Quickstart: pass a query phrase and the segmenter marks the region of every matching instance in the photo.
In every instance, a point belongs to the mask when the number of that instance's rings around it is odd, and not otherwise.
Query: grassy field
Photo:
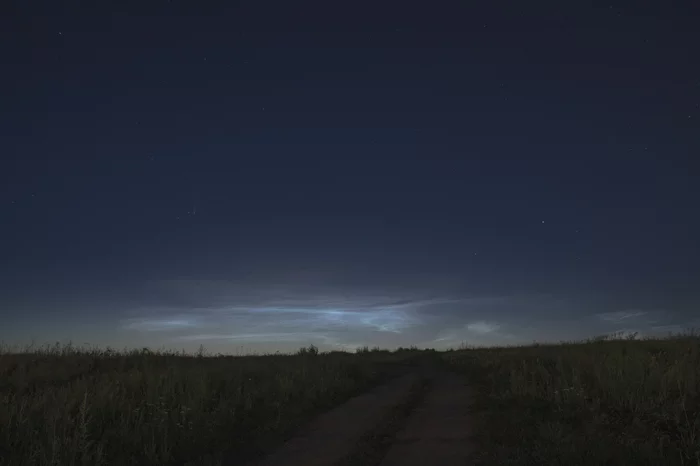
[[[470,349],[445,353],[444,357],[451,366],[469,375],[478,397],[474,422],[478,426],[476,442],[477,465],[655,465],[700,465],[700,337],[686,336],[659,340],[619,341],[595,341],[577,344],[546,345],[493,349]]]
[[[336,404],[401,370],[401,365],[414,357],[415,352],[394,353],[364,350],[356,354],[339,353],[319,354],[314,347],[305,348],[295,355],[227,356],[210,357],[144,350],[125,352],[79,349],[55,346],[19,354],[0,352],[0,465],[153,465],[216,465],[224,452],[242,460],[256,456],[281,442],[297,426],[318,412]]]
[[[216,465],[224,454],[242,461],[253,458],[280,444],[293,430],[317,414],[394,375],[410,370],[418,363],[443,364],[467,375],[477,397],[472,423],[475,427],[476,465],[700,465],[700,339],[696,335],[657,340],[622,340],[422,353],[414,349],[393,352],[362,349],[355,354],[338,352],[323,354],[310,346],[293,355],[242,356],[210,356],[161,352],[84,350],[58,346],[20,353],[0,352],[0,465]]]

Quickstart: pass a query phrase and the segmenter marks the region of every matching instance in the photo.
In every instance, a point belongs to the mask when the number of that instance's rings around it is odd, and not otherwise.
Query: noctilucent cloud
[[[59,341],[104,346],[247,352],[287,351],[312,343],[323,349],[410,346],[443,348],[578,339],[618,332],[660,335],[700,325],[700,156],[700,5],[646,7],[635,1],[598,7],[569,2],[499,3],[448,2],[439,7],[411,1],[364,8],[333,3],[308,10],[280,1],[274,9],[255,2],[205,4],[175,1],[116,5],[102,3],[74,9],[56,3],[3,5],[0,23],[0,154],[0,340],[13,345]]]

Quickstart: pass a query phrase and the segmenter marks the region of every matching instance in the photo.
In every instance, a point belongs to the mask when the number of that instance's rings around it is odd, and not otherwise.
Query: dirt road
[[[470,393],[464,379],[457,375],[432,366],[424,366],[349,401],[320,416],[275,452],[248,466],[438,466],[467,465],[470,452],[471,425],[469,421]]]
[[[472,433],[469,418],[470,394],[463,378],[451,373],[441,373],[436,375],[431,388],[423,401],[410,415],[405,426],[396,436],[386,455],[378,465],[383,466],[423,466],[432,465],[439,466],[466,465],[471,451],[469,439]]]

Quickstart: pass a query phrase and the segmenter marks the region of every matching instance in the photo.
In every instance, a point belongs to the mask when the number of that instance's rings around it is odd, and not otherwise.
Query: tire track
[[[393,407],[382,420],[369,431],[364,434],[351,453],[338,462],[333,466],[378,466],[393,444],[396,434],[402,430],[415,408],[421,404],[432,385],[432,379],[424,376],[414,383],[405,402]]]
[[[374,426],[381,424],[396,407],[404,405],[414,395],[413,388],[421,378],[414,372],[402,376],[354,398],[335,408],[319,416],[304,429],[278,449],[260,460],[248,463],[248,466],[332,466],[343,460],[355,451],[358,444],[366,437],[366,433],[374,430]],[[233,457],[223,462],[223,466],[232,466],[239,463]]]
[[[463,466],[468,463],[472,452],[470,412],[471,408],[471,393],[463,377],[448,371],[433,359],[426,359],[411,372],[350,400],[316,418],[309,426],[272,453],[248,466],[423,466],[437,463],[441,466]],[[229,466],[235,463],[225,462]]]
[[[469,463],[470,457],[473,452],[471,439],[473,426],[471,422],[472,394],[463,377],[453,373],[443,372],[436,377],[429,392],[425,397],[422,404],[414,409],[404,428],[396,436],[393,443],[378,466],[422,466],[433,464],[444,466],[463,466]]]

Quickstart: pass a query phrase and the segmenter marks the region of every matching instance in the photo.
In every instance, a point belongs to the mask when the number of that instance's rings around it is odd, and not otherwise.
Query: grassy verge
[[[547,345],[512,348],[463,350],[445,353],[444,358],[453,367],[468,374],[480,393],[474,420],[477,425],[477,465],[529,465],[538,464],[574,466],[579,465],[700,465],[700,339],[696,337],[679,337],[665,340],[630,341],[603,341],[579,344]]]
[[[400,371],[399,364],[412,358],[410,353],[395,354],[380,352],[317,354],[313,347],[294,355],[280,355],[235,357],[225,356],[211,357],[142,351],[121,352],[57,348],[22,354],[0,353],[0,465],[91,465],[118,465],[151,464],[155,465],[216,464],[224,451],[239,453],[242,459],[257,456],[280,442],[294,428],[319,411],[330,407]]]

